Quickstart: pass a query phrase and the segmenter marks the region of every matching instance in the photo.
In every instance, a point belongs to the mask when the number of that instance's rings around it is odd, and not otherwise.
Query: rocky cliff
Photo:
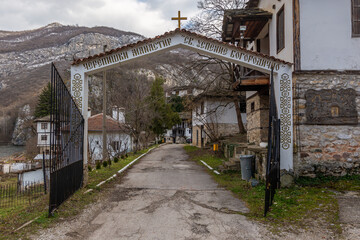
[[[20,146],[25,145],[27,140],[31,138],[34,134],[33,128],[32,123],[33,117],[31,114],[30,107],[29,105],[25,105],[24,107],[19,109],[19,113],[17,118],[12,136],[12,144],[18,146]]]

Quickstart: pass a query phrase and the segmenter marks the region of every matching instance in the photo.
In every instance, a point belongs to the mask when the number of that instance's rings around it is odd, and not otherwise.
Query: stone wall
[[[234,135],[238,133],[239,131],[238,124],[222,123],[217,123],[213,124],[208,124],[204,126],[204,131],[208,134],[204,134],[204,145],[210,142],[211,142],[211,140],[209,136],[216,136],[216,138],[220,138],[226,136]],[[194,146],[201,147],[201,126],[197,125],[192,127],[192,143]],[[197,129],[198,131],[198,143],[197,140]]]
[[[268,134],[268,130],[269,108],[269,95],[257,92],[257,93],[248,98],[246,102],[247,118],[247,141],[250,143],[254,143],[258,145],[261,142],[267,142]]]
[[[236,166],[236,170],[241,170],[240,163],[240,156],[243,155],[253,155],[254,157],[254,175],[256,179],[265,181],[266,175],[267,150],[267,148],[264,148],[244,143],[235,143],[223,141],[220,141],[221,144],[220,144],[225,157],[231,161],[237,163]]]
[[[216,126],[218,131],[219,137],[224,136],[234,135],[238,133],[239,133],[239,128],[237,123],[231,123],[233,124],[227,123],[217,123]]]
[[[294,99],[295,113],[294,115],[297,156],[294,160],[294,167],[296,175],[313,177],[319,174],[325,175],[342,176],[348,174],[360,174],[360,74],[352,73],[324,72],[318,73],[300,73],[296,74],[296,88],[294,92]],[[348,96],[337,96],[346,89],[356,93],[352,99]],[[309,90],[319,95],[309,99]],[[348,116],[349,111],[353,111],[351,117]],[[321,91],[325,92],[325,96],[321,95]],[[333,106],[335,106],[335,111],[332,110]],[[327,89],[333,91],[323,91]],[[323,117],[314,117],[314,115],[319,116]],[[353,105],[352,109],[349,105]],[[311,121],[306,117],[311,118]]]

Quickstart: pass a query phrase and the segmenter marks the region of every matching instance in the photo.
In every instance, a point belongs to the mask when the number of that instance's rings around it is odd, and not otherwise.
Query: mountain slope
[[[106,27],[93,27],[93,28],[73,26],[64,26],[57,23],[53,23],[38,29],[18,32],[0,31],[0,142],[9,141],[17,113],[19,108],[27,104],[33,108],[36,102],[38,96],[42,89],[50,79],[50,63],[55,62],[65,80],[69,78],[69,67],[74,58],[80,58],[99,53],[103,51],[103,46],[107,45],[108,49],[115,48],[144,39],[144,37],[136,33],[126,32]]]

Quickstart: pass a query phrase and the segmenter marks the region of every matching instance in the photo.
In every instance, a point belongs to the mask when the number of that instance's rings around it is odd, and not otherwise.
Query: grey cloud
[[[0,29],[13,31],[31,29],[43,26],[55,21],[67,25],[73,25],[77,24],[91,27],[97,25],[103,25],[123,30],[136,32],[151,37],[173,29],[176,27],[176,23],[171,21],[171,17],[177,16],[177,11],[181,10],[183,16],[192,17],[196,11],[196,0],[175,0],[171,1],[157,0],[60,0],[0,0]]]

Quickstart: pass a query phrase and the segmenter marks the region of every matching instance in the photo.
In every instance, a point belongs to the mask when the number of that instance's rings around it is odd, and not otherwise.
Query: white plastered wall
[[[351,12],[351,0],[318,0],[314,1],[304,0],[300,0],[300,38],[301,60],[301,70],[360,70],[360,37],[352,37]]]

